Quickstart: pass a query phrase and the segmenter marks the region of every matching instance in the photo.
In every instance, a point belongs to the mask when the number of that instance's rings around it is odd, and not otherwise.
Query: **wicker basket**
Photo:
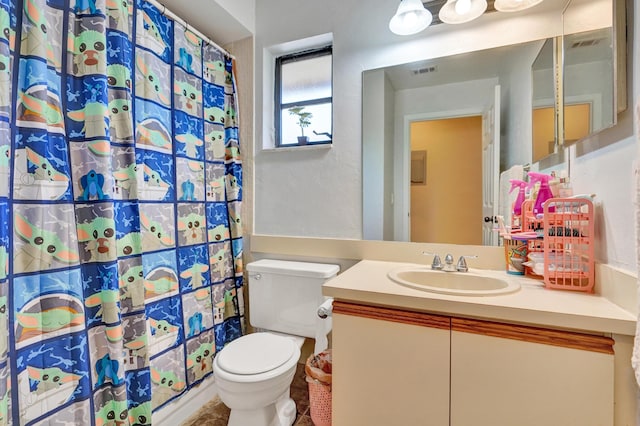
[[[331,390],[332,382],[332,361],[331,348],[316,355],[311,354],[305,363],[306,380],[308,384],[310,407],[310,416],[315,426],[331,426],[332,420],[332,394]]]
[[[307,379],[309,391],[310,409],[310,416],[315,426],[331,426],[332,420],[332,406],[331,399],[332,397],[331,386],[314,379],[308,378]]]

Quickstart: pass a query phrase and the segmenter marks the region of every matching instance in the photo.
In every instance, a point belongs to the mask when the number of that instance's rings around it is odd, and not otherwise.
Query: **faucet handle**
[[[442,270],[444,267],[441,260],[439,255],[434,253],[425,252],[421,253],[424,255],[428,255],[433,256],[432,264],[431,265],[431,269],[438,270]]]
[[[468,267],[465,259],[468,258],[476,258],[478,257],[474,255],[464,256],[465,255],[461,256],[460,257],[456,266],[456,270],[459,272],[468,272]]]
[[[443,265],[439,255],[435,254],[432,263],[431,268],[437,270],[442,270],[444,267],[444,265]]]

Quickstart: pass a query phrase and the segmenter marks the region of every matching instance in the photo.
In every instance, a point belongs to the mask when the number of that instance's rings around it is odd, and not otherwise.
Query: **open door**
[[[488,107],[483,114],[483,185],[483,244],[497,246],[499,243],[498,233],[493,230],[498,213],[500,158],[500,86],[496,84],[495,89],[493,102]]]
[[[410,123],[411,171],[411,181],[409,193],[410,242],[422,242],[479,245],[483,244],[483,199],[482,160],[483,150],[483,108],[478,108],[475,115],[453,116],[438,119],[414,121]]]

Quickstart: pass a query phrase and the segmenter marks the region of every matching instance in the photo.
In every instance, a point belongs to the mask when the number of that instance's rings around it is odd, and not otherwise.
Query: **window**
[[[276,146],[280,147],[313,144],[327,144],[332,142],[332,46],[281,56],[276,59],[275,80],[275,114]]]

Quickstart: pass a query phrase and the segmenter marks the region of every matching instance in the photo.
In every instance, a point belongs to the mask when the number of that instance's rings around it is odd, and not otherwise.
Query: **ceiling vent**
[[[412,70],[413,75],[419,75],[437,72],[438,69],[437,65],[432,65],[434,66],[429,66],[417,69]]]
[[[589,47],[598,45],[603,39],[602,38],[598,38],[596,39],[592,39],[578,40],[574,42],[571,44],[571,48]]]

